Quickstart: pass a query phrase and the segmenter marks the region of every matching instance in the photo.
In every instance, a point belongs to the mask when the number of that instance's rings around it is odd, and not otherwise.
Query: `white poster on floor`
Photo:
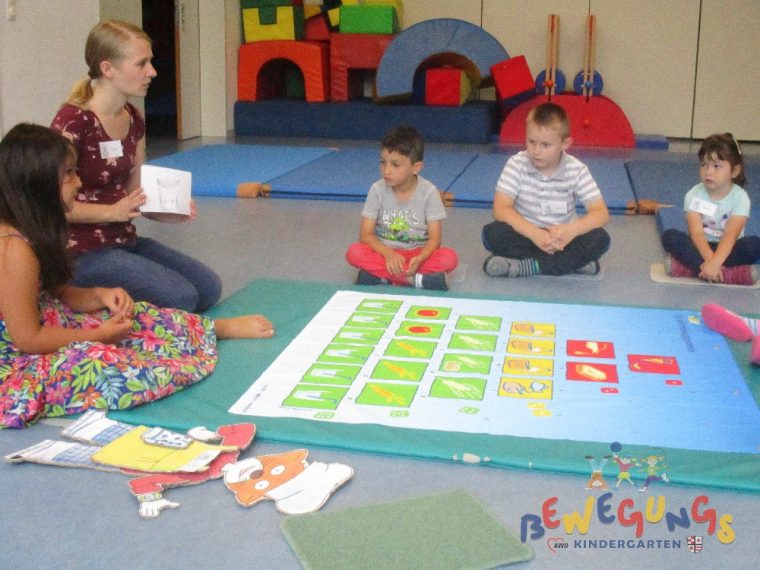
[[[689,311],[384,294],[338,291],[229,411],[236,414],[356,424],[373,424],[422,429],[582,441],[615,441],[677,448],[752,452],[760,429],[760,412],[723,338],[704,326],[696,315]],[[634,421],[639,414],[648,420]]]

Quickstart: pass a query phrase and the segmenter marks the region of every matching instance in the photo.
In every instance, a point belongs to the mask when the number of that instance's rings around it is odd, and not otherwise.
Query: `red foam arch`
[[[274,40],[248,43],[241,45],[239,52],[238,79],[238,101],[256,101],[260,99],[259,94],[264,91],[260,89],[261,70],[268,63],[278,59],[284,59],[292,62],[300,69],[304,77],[305,97],[307,102],[324,102],[329,100],[329,48],[325,42],[283,40]]]
[[[635,147],[635,137],[628,118],[618,105],[605,96],[592,96],[587,101],[583,95],[553,95],[550,101],[561,106],[567,113],[571,126],[571,135],[575,145],[605,147]],[[530,110],[537,105],[547,101],[546,96],[538,96],[519,105],[509,113],[502,124],[499,140],[501,144],[525,144],[525,120]]]

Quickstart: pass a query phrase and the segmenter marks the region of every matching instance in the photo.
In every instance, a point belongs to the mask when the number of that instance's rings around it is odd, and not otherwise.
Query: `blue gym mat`
[[[683,200],[686,192],[699,182],[699,169],[696,155],[684,154],[668,154],[655,158],[640,158],[627,160],[625,164],[632,187],[637,200],[653,200],[662,205],[674,206],[660,209],[656,212],[657,228],[660,235],[666,230],[672,228],[687,231],[683,210]],[[745,169],[748,182],[745,187],[750,196],[754,212],[747,224],[744,234],[751,235],[760,235],[760,217],[757,213],[760,203],[760,160],[756,157],[745,157]]]
[[[271,180],[271,197],[327,199],[350,201],[364,201],[371,184],[380,178],[378,148],[344,148],[323,156],[311,162]],[[476,157],[475,153],[442,151],[432,149],[425,152],[424,165],[421,175],[435,184],[439,190],[446,190]]]
[[[447,190],[453,197],[453,204],[471,207],[492,208],[494,190],[500,174],[509,156],[501,154],[478,154],[475,158]]]
[[[506,154],[479,154],[453,184],[447,189],[453,196],[453,205],[466,205],[472,207],[490,208],[493,200],[493,193],[500,174],[510,155]],[[589,157],[580,159],[586,163],[601,190],[611,213],[623,213],[632,206],[635,199],[625,166],[624,160],[620,158],[596,157]]]
[[[335,151],[335,149],[324,147],[306,147],[243,145],[208,145],[165,156],[148,162],[148,164],[188,171],[192,173],[192,192],[194,196],[236,196],[237,185],[244,182],[266,182],[283,174]]]
[[[626,160],[625,165],[636,200],[654,200],[662,204],[674,205],[680,208],[683,204],[683,199],[687,191],[699,182],[699,166],[696,154],[676,153],[665,153],[655,158],[637,158]],[[745,157],[745,171],[747,182],[745,189],[748,193],[753,204],[757,205],[760,201],[760,157]]]

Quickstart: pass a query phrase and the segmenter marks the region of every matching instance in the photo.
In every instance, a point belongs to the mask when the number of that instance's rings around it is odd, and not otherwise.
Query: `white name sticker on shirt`
[[[567,201],[545,201],[541,203],[541,213],[544,215],[555,214],[566,214],[568,211]]]
[[[115,158],[119,158],[123,156],[123,149],[122,144],[120,140],[110,140],[112,141],[99,142],[101,158],[106,159]]]
[[[704,200],[697,197],[693,197],[689,205],[689,209],[696,212],[709,217],[714,217],[717,210],[717,205],[709,201]]]

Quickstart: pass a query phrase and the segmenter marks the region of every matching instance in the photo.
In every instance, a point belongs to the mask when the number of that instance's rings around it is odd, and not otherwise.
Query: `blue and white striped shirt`
[[[577,218],[576,207],[579,200],[585,206],[601,198],[602,194],[586,165],[572,155],[563,152],[558,169],[549,176],[542,175],[533,165],[526,150],[521,151],[508,160],[497,182],[496,191],[514,197],[514,209],[529,222],[540,227],[544,227],[569,223]]]

